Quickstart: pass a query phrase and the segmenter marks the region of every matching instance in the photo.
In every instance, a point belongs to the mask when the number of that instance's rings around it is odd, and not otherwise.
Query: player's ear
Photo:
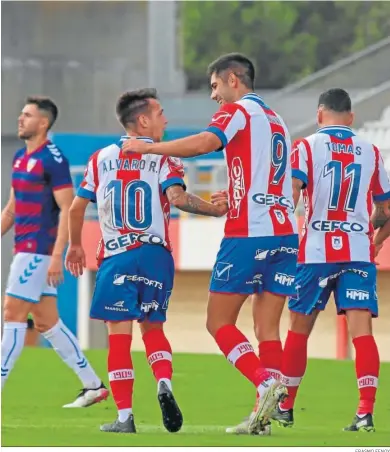
[[[238,84],[238,77],[232,72],[231,72],[228,77],[228,85],[232,88],[236,88]]]
[[[350,112],[349,115],[349,124],[348,124],[351,128],[354,122],[355,116],[354,112]]]
[[[141,127],[146,128],[147,128],[149,123],[149,119],[146,115],[142,114],[138,117],[138,121]]]
[[[322,108],[318,108],[317,113],[317,123],[320,128],[323,121],[323,112]]]

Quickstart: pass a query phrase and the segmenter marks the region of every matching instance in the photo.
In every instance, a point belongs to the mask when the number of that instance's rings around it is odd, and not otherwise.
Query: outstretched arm
[[[134,152],[145,154],[153,154],[170,156],[175,157],[191,157],[206,154],[214,151],[220,148],[222,144],[219,138],[213,133],[205,131],[195,135],[167,142],[153,143],[147,143],[141,140],[129,139],[124,142],[122,148],[125,153]]]
[[[206,201],[195,195],[188,193],[179,185],[172,185],[166,190],[166,194],[171,205],[173,205],[179,209],[186,212],[201,215],[207,216],[220,217],[226,214],[228,210],[228,206],[227,203],[223,205],[215,205]]]

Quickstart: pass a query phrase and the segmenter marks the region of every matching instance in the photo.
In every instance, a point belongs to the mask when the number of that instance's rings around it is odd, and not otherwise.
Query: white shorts
[[[51,256],[22,252],[15,255],[12,262],[6,290],[7,295],[29,302],[36,303],[40,301],[41,296],[57,296],[57,288],[48,285],[47,281],[47,277]]]

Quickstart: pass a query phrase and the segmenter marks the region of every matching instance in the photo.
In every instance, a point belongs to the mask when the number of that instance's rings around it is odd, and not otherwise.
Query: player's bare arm
[[[1,236],[5,235],[12,227],[14,223],[15,203],[15,199],[14,190],[11,188],[9,200],[7,204],[3,210],[1,214]]]
[[[77,196],[74,199],[69,211],[69,246],[65,260],[65,267],[73,276],[77,277],[83,274],[83,268],[85,268],[86,264],[85,254],[82,245],[82,230],[84,222],[85,213],[90,200]]]
[[[302,180],[293,177],[292,179],[293,193],[293,199],[295,208],[297,207],[300,197],[301,191],[303,187],[304,183]]]
[[[389,202],[387,199],[386,201],[380,202],[375,202],[375,209],[373,214],[371,218],[371,221],[374,227],[374,229],[382,228],[388,220],[390,217],[390,207]]]
[[[215,205],[206,201],[195,195],[188,193],[184,190],[182,186],[177,185],[173,185],[166,190],[167,197],[171,205],[173,205],[179,209],[186,212],[196,214],[208,216],[220,217],[226,214],[228,210],[227,204],[219,205]]]
[[[68,213],[73,200],[73,188],[69,187],[53,191],[53,195],[57,204],[60,209],[59,222],[57,236],[54,246],[52,255],[48,271],[47,279],[49,284],[55,287],[59,285],[63,280],[63,268],[62,259],[65,248],[68,242]]]
[[[213,133],[205,131],[195,135],[167,142],[151,143],[147,143],[141,140],[136,140],[130,139],[125,141],[122,148],[125,153],[135,152],[143,154],[151,154],[164,155],[183,158],[196,156],[210,153],[222,147],[222,144],[219,138]]]

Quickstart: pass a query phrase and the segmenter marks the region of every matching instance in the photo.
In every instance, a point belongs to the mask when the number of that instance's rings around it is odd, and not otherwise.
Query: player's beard
[[[25,140],[29,140],[33,138],[34,138],[35,135],[34,134],[30,132],[31,133],[27,132],[22,132],[18,134],[18,137],[21,139],[27,141]]]

